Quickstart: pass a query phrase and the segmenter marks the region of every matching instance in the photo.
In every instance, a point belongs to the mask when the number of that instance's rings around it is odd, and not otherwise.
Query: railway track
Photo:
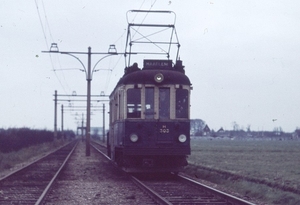
[[[42,158],[32,163],[21,169],[20,169],[1,179],[0,180],[0,204],[40,204],[64,166],[71,155],[78,142],[74,141]]]
[[[131,175],[132,180],[145,192],[149,195],[159,204],[169,204],[167,205],[175,204],[196,204],[219,205],[255,205],[252,203],[209,187],[185,176],[178,174],[167,173],[165,174],[145,174]],[[108,158],[105,153],[105,146],[97,143],[93,143],[95,148]]]
[[[106,146],[104,144],[96,142],[97,141],[91,141],[91,145],[95,150],[101,154],[106,158],[109,160],[111,159],[107,156]]]
[[[191,204],[222,205],[254,205],[254,204],[217,190],[200,183],[189,178],[181,175],[169,174],[156,174],[154,175],[139,175],[131,176],[134,182],[139,186],[145,191],[149,193],[157,202],[161,204],[176,205]]]

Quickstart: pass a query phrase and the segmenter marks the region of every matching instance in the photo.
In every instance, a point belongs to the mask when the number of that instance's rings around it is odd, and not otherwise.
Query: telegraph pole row
[[[63,95],[57,94],[57,90],[55,90],[54,99],[55,104],[54,125],[54,136],[56,140],[57,134],[57,105],[58,101],[65,101],[69,102],[78,101],[86,101],[84,100],[58,99],[58,97],[73,97],[71,98],[78,97],[88,97],[85,95],[76,95],[75,96],[74,91],[72,95]],[[64,120],[64,112],[67,111],[80,111],[85,109],[82,109],[87,107],[85,106],[73,106],[70,108],[65,109],[62,103],[61,108],[61,116],[62,120],[61,123],[61,129],[63,134],[64,126],[63,122]],[[90,111],[90,115],[91,113],[91,111],[103,111],[103,124],[105,127],[105,104],[103,103],[103,105],[101,106],[91,106]],[[97,98],[104,97],[108,97],[108,95],[100,94],[102,95],[91,95],[91,97]],[[92,101],[99,102],[105,102],[110,100],[100,99],[97,100],[90,100]],[[83,140],[83,129],[85,129],[87,128],[83,126],[83,119],[82,120],[82,124],[81,128],[82,138]],[[105,142],[105,137],[104,139],[105,133],[105,128],[104,126],[103,128],[103,142]],[[83,114],[82,117],[83,118]]]

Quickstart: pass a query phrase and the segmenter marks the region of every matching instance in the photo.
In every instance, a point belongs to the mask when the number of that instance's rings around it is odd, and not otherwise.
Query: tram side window
[[[141,90],[138,88],[127,89],[127,118],[140,118],[141,116]]]
[[[168,88],[159,88],[159,118],[162,119],[169,119],[170,117],[170,89]]]
[[[177,89],[176,92],[176,118],[188,118],[188,107],[189,109],[188,102],[188,90],[184,89]]]
[[[145,90],[145,118],[148,119],[154,119],[154,113],[155,115],[154,108],[154,88],[146,87]]]

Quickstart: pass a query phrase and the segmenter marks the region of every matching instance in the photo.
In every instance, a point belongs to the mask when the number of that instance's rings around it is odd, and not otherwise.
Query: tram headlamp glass
[[[135,134],[131,134],[130,137],[131,142],[137,142],[138,140],[138,136]]]
[[[184,143],[187,139],[186,135],[182,134],[181,135],[180,134],[178,138],[179,142]]]
[[[158,83],[161,83],[164,79],[164,77],[162,73],[159,73],[154,76],[154,80]]]

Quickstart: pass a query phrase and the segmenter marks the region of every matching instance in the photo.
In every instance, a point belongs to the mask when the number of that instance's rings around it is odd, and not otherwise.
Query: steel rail
[[[37,202],[41,196],[41,194],[45,193],[45,188],[49,186],[50,181],[54,182],[53,175],[57,174],[57,170],[62,169],[61,165],[64,161],[70,152],[69,150],[74,150],[77,141],[72,141],[50,153],[46,155],[11,173],[0,179],[1,189],[0,200],[0,204],[4,203],[19,204],[40,204]],[[38,167],[42,167],[42,172],[39,172],[40,168]],[[56,171],[52,169],[55,167]],[[55,161],[55,164],[52,162]],[[55,156],[54,158],[51,156]]]
[[[199,182],[184,176],[180,174],[177,175],[177,176],[182,179],[191,183],[210,193],[212,193],[217,196],[221,198],[226,200],[228,202],[234,205],[256,205],[252,203],[236,197],[232,195],[226,193],[213,188],[203,184]]]
[[[149,188],[136,178],[134,176],[130,175],[131,180],[142,190],[146,192],[154,201],[160,204],[167,205],[171,205],[173,204],[169,202],[158,194],[151,189]],[[93,141],[92,140],[91,146],[106,158],[111,161],[111,158],[110,158],[103,152],[95,146],[92,143],[96,144],[102,147],[106,147],[106,146],[100,143]],[[124,170],[120,169],[122,171],[126,173]]]
[[[69,145],[71,143],[67,143],[69,144],[63,145],[63,146],[58,148],[42,157],[37,159],[26,165],[21,167],[22,168],[17,169],[14,171],[13,171],[6,175],[1,178],[0,177],[0,182],[5,179],[23,170],[28,167],[29,167],[34,164],[42,160],[50,155],[63,148]]]
[[[239,198],[234,196],[218,190],[210,187],[199,182],[189,178],[179,173],[177,176],[178,177],[183,180],[187,182],[196,186],[205,192],[212,194],[218,198],[220,198],[225,201],[229,204],[234,205],[255,205],[255,204]],[[150,188],[134,176],[130,175],[130,177],[135,184],[142,190],[146,192],[154,201],[160,204],[165,204],[169,205],[173,204],[166,199]],[[111,160],[106,154],[99,149],[93,145],[91,146],[94,148],[109,160]],[[92,142],[100,146],[105,147],[107,147],[106,146],[100,143],[94,142]]]
[[[166,205],[171,205],[173,204],[169,202],[158,194],[152,190],[150,189],[145,185],[133,176],[129,175],[130,178],[136,186],[146,193],[149,197],[157,203],[159,204]],[[95,144],[102,147],[106,148],[107,147],[103,144],[99,143],[95,141],[91,141],[91,146],[102,155],[111,162],[113,163],[109,157],[103,152],[94,145],[92,144]],[[121,169],[119,170],[123,171],[126,175],[128,173]],[[115,163],[114,165],[117,167]]]
[[[77,139],[77,141],[73,148],[68,155],[62,164],[59,169],[48,184],[47,186],[35,204],[36,205],[40,205],[43,201],[50,189],[54,182],[57,178],[66,164],[70,157],[73,153],[78,144],[79,141]]]
[[[139,180],[133,176],[130,176],[134,183],[140,188],[148,193],[152,199],[159,203],[159,204],[172,205],[172,203],[168,201],[163,197],[161,196],[156,192],[147,186]]]
[[[105,147],[105,146],[99,143],[92,141],[91,144],[92,147],[106,158],[111,161],[111,158],[110,158],[103,152],[95,146],[92,144],[94,143],[103,147]]]

